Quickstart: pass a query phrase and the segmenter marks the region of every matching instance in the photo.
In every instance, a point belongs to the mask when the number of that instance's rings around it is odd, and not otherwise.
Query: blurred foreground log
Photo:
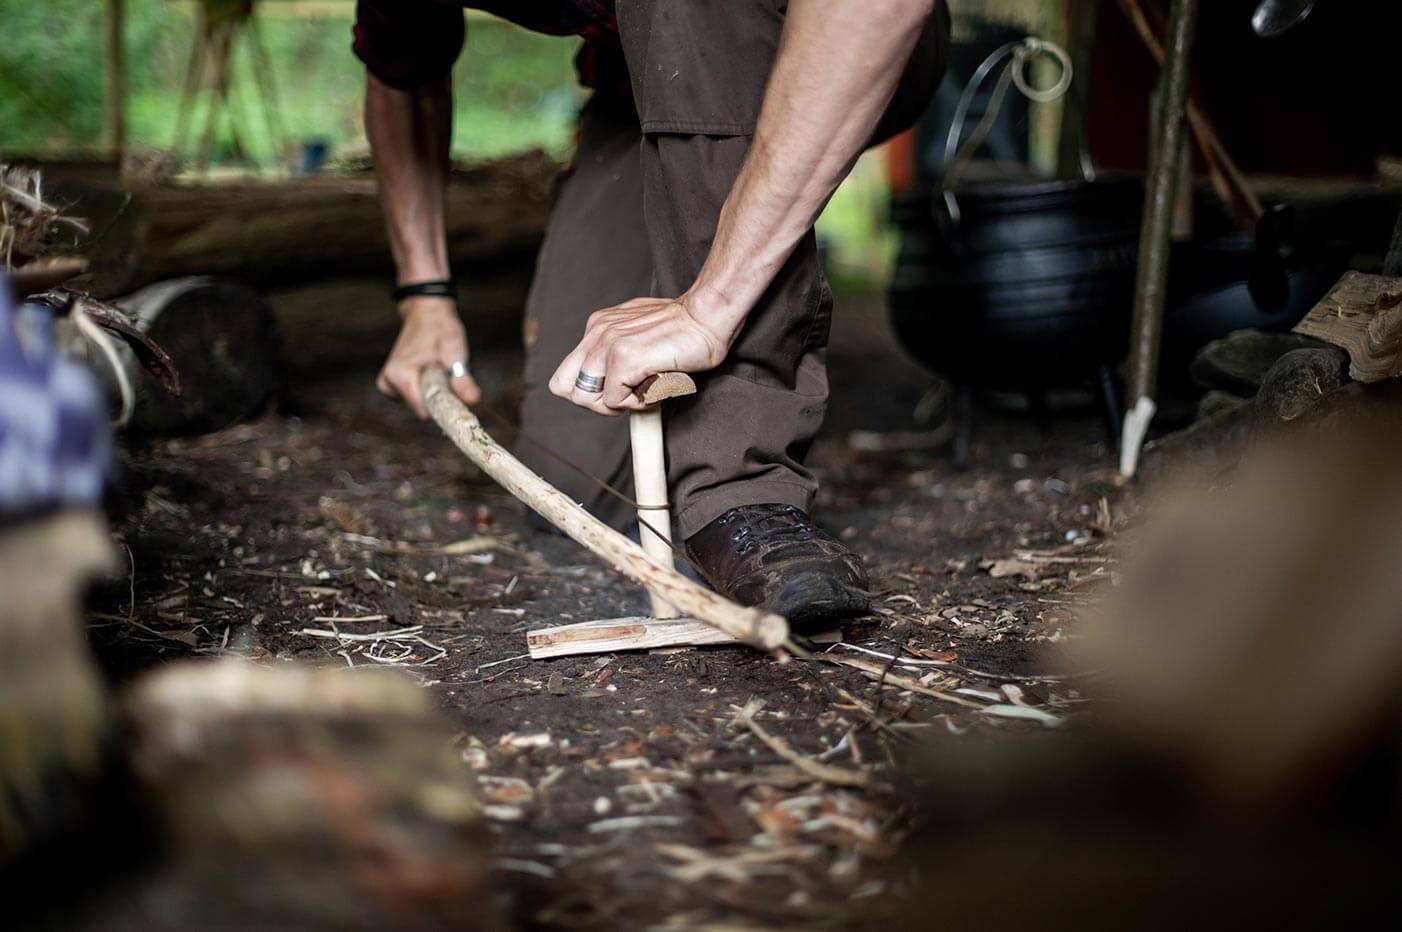
[[[1310,406],[1293,428],[1254,445],[1228,486],[1187,484],[1157,501],[1119,566],[1120,581],[1084,617],[1066,659],[1095,675],[1073,681],[1097,709],[1066,735],[937,741],[921,758],[930,820],[911,847],[919,877],[899,922],[881,922],[879,929],[924,930],[937,910],[942,926],[999,929],[1345,928],[1399,922],[1395,883],[1402,868],[1402,590],[1402,488],[1394,479],[1402,448],[1402,382],[1349,384]]]
[[[81,617],[81,597],[90,579],[111,570],[114,558],[104,519],[93,511],[74,511],[54,514],[0,527],[0,871],[19,854],[74,828],[86,815],[88,787],[96,780],[107,723],[106,695],[87,644]]]
[[[127,742],[138,800],[164,842],[161,868],[142,897],[121,896],[103,922],[132,919],[127,910],[150,910],[162,928],[395,929],[479,929],[493,926],[488,900],[489,836],[471,775],[433,713],[431,695],[408,679],[384,670],[311,669],[286,664],[270,667],[229,659],[167,666],[136,683],[124,697]]]
[[[310,175],[278,180],[205,181],[197,183],[137,182],[128,196],[78,185],[60,186],[61,195],[76,202],[72,212],[86,216],[94,235],[86,251],[94,263],[90,286],[95,297],[113,298],[154,282],[191,275],[229,275],[260,286],[285,285],[347,274],[391,273],[392,263],[374,175],[368,172]],[[536,152],[452,171],[448,190],[447,231],[450,254],[456,266],[490,263],[533,253],[543,233],[556,163]]]

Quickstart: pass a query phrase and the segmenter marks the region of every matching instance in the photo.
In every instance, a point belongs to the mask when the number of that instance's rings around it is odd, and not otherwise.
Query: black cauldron
[[[958,384],[982,388],[1035,392],[1083,381],[1121,361],[1127,348],[1143,190],[1140,177],[1116,177],[1089,181],[977,182],[955,188],[958,221],[941,196],[932,193],[904,195],[893,201],[893,217],[901,232],[901,244],[890,292],[890,309],[894,330],[909,353]]]
[[[890,293],[890,311],[896,334],[908,352],[959,386],[1038,393],[1095,379],[1107,407],[1115,404],[1111,370],[1125,357],[1131,320],[1143,187],[1137,175],[1088,181],[983,182],[956,189],[957,223],[938,194],[906,195],[893,200],[893,216],[900,229],[901,243]],[[1236,230],[1206,194],[1196,203],[1197,231],[1194,240],[1173,246],[1162,350],[1162,371],[1166,384],[1184,383],[1190,358],[1207,343],[1238,329],[1286,330],[1299,321],[1339,278],[1355,245],[1332,229],[1306,237],[1293,236],[1291,209],[1277,206],[1266,213],[1254,235]]]

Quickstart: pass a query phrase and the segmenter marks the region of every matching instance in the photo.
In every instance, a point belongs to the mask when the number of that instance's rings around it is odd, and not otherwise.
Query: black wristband
[[[417,282],[400,285],[393,290],[392,297],[397,302],[413,297],[443,297],[456,301],[458,297],[454,282],[450,279]]]

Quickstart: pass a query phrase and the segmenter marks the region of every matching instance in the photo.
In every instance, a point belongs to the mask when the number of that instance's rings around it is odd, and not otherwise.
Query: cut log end
[[[777,614],[758,612],[753,627],[755,645],[767,650],[775,650],[783,646],[789,640],[790,630],[787,620]]]
[[[191,434],[212,431],[260,412],[279,390],[282,379],[279,342],[272,310],[260,292],[238,282],[216,278],[193,277],[158,283],[119,301],[119,306],[133,317],[138,328],[167,352],[181,378],[182,394],[176,399],[145,381],[139,359],[123,350],[131,381],[139,387],[136,411],[129,429],[142,434]]]
[[[648,378],[634,390],[634,394],[644,403],[650,405],[657,404],[672,398],[695,394],[697,390],[696,384],[689,374],[674,371],[657,374]]]

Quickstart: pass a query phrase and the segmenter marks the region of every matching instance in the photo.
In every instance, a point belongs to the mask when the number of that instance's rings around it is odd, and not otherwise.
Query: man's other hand
[[[591,314],[582,341],[567,355],[550,380],[549,389],[555,395],[601,414],[612,416],[644,408],[632,390],[653,375],[668,371],[699,372],[714,368],[726,358],[734,333],[721,333],[698,314],[689,295],[677,299],[637,298]],[[587,393],[576,388],[575,381],[580,372],[605,378],[602,393]]]
[[[432,368],[449,369],[455,362],[466,362],[469,358],[466,334],[453,302],[440,298],[409,298],[400,307],[404,321],[398,337],[377,379],[377,388],[387,396],[402,399],[422,420],[428,416],[420,394],[420,381],[423,371]],[[450,379],[451,390],[468,405],[480,402],[481,391],[474,379],[468,375]]]

